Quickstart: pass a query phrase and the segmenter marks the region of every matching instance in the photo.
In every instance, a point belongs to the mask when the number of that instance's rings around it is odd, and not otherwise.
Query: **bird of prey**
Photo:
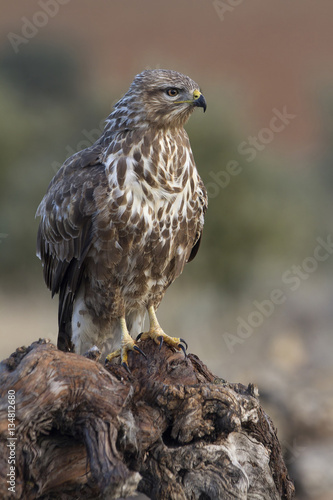
[[[117,102],[108,118],[102,135],[93,145],[68,158],[52,180],[36,214],[40,219],[37,240],[37,254],[42,262],[45,282],[53,295],[59,293],[58,326],[58,349],[83,353],[94,345],[112,352],[107,360],[120,356],[122,364],[128,369],[128,350],[142,351],[132,336],[142,332],[145,315],[148,310],[150,325],[149,331],[141,333],[141,339],[151,338],[160,345],[164,342],[177,350],[183,349],[182,340],[165,334],[157,320],[156,311],[169,285],[182,273],[185,263],[191,261],[197,253],[202,233],[207,202],[206,190],[196,168],[188,137],[183,127],[195,108],[200,107],[206,110],[206,102],[197,84],[187,76],[171,70],[156,69],[144,71],[136,76],[127,93]]]

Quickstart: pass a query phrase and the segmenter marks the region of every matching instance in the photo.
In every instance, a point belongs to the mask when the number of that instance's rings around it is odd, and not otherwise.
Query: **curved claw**
[[[128,373],[131,374],[130,370],[127,363],[125,361],[121,363],[121,367],[122,365]]]
[[[180,342],[184,343],[186,347],[186,349],[188,349],[188,345],[186,341],[184,339],[180,338],[180,340],[179,338]]]
[[[179,348],[180,348],[183,352],[186,359],[187,355],[185,347],[181,344],[179,342],[178,347]],[[181,338],[180,340],[182,340]]]
[[[158,337],[157,336],[157,340],[161,341],[160,342],[159,346],[159,350],[161,350],[163,342],[163,337],[162,335]]]
[[[121,356],[121,353],[120,349],[115,350],[117,351],[113,351],[113,352],[108,354],[105,359],[105,365],[113,359],[118,357]]]
[[[142,332],[138,334],[136,338],[137,341],[140,339],[143,334],[143,332]]]
[[[133,347],[133,350],[139,353],[144,356],[144,358],[148,359],[147,358],[146,354],[137,346],[135,344]],[[139,335],[141,335],[140,333]]]

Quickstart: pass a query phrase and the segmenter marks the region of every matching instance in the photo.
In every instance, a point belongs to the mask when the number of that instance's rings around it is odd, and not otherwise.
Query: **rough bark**
[[[8,424],[8,390],[15,391],[15,499],[115,499],[128,496],[137,490],[154,499],[213,499],[291,499],[294,495],[294,487],[288,476],[273,423],[260,406],[256,387],[231,384],[214,376],[196,355],[190,354],[185,358],[182,352],[174,352],[165,345],[161,350],[151,341],[143,341],[141,346],[147,356],[147,360],[137,353],[129,353],[130,375],[119,365],[104,367],[94,359],[62,352],[46,340],[41,340],[26,348],[20,348],[9,358],[0,364],[0,434],[1,438],[0,463],[0,498],[14,498],[8,490],[7,475],[9,471]]]

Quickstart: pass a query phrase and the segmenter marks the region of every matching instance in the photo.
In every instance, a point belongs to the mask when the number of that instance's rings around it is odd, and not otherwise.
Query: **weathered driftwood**
[[[0,498],[33,499],[39,498],[58,499],[88,499],[125,497],[137,490],[154,499],[292,499],[294,494],[293,485],[288,476],[274,426],[259,404],[256,388],[252,385],[231,384],[215,377],[197,357],[191,354],[185,358],[182,352],[174,352],[164,345],[161,350],[150,340],[141,343],[148,360],[134,352],[129,355],[130,376],[119,364],[105,368],[96,361],[79,355],[62,352],[46,340],[41,340],[26,348],[20,348],[8,359],[0,363],[1,395],[0,418],[1,448],[0,453]],[[8,390],[15,391],[15,495],[8,490],[9,455],[7,410]]]

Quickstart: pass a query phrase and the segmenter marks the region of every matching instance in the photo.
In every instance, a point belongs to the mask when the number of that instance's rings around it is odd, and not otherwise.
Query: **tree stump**
[[[128,496],[137,491],[145,493],[151,499],[197,500],[236,499],[291,499],[294,495],[294,487],[288,476],[274,426],[259,404],[257,389],[252,385],[231,384],[214,376],[196,355],[174,352],[164,344],[161,349],[149,339],[140,344],[148,359],[132,351],[129,356],[130,375],[119,365],[104,366],[95,360],[75,354],[62,352],[46,340],[41,340],[26,348],[21,348],[0,364],[1,395],[0,406],[1,451],[0,456],[0,498],[5,499],[116,499]]]

